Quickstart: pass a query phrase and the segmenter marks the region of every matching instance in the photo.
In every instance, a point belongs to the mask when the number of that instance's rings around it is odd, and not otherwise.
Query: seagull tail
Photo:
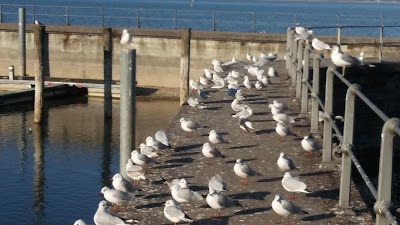
[[[299,192],[306,193],[312,193],[307,189],[303,189],[305,190],[299,190]]]
[[[193,219],[191,218],[185,213],[185,217],[181,219],[183,220],[181,221],[189,222],[193,222]]]

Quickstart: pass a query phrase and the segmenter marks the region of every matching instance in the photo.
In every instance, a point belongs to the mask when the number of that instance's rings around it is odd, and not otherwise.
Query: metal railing
[[[324,127],[323,134],[323,146],[322,165],[328,165],[334,162],[332,159],[334,154],[341,154],[341,167],[340,190],[338,208],[343,212],[349,212],[350,206],[350,198],[351,168],[353,163],[360,174],[371,193],[375,199],[374,210],[376,214],[376,225],[397,225],[396,218],[391,214],[392,204],[391,200],[392,186],[392,170],[393,140],[396,135],[400,135],[400,119],[396,118],[390,118],[385,114],[361,92],[359,84],[352,84],[340,74],[337,71],[337,67],[333,65],[325,59],[322,54],[313,50],[308,41],[302,40],[298,41],[294,39],[294,32],[292,28],[288,28],[287,33],[287,44],[286,67],[292,80],[292,86],[296,86],[296,97],[301,99],[301,113],[308,113],[308,97],[310,92],[312,102],[311,105],[311,133],[318,133],[319,107],[323,110]],[[353,152],[355,146],[353,145],[355,113],[355,101],[357,97],[369,107],[384,123],[381,134],[378,188],[375,187],[357,159]],[[345,102],[344,130],[343,135],[332,117],[333,101],[333,80],[334,76],[347,86],[347,90]],[[322,63],[328,66],[326,74],[325,99],[323,102],[320,98],[319,88],[320,82],[320,64]],[[313,53],[313,64],[312,68],[313,72],[312,80],[309,82],[309,69],[310,53]],[[333,148],[332,141],[333,137],[332,130],[335,131],[335,136],[340,140],[339,145]],[[302,64],[304,58],[304,67]]]
[[[354,29],[346,29],[347,35],[378,36],[378,28],[382,30],[385,26],[385,36],[390,37],[400,37],[400,30],[397,22],[400,18],[391,17],[360,15],[332,14],[267,13],[263,12],[214,11],[195,10],[157,9],[127,8],[118,8],[96,7],[72,6],[68,5],[64,6],[38,5],[26,4],[0,4],[0,22],[16,23],[18,16],[18,8],[22,7],[26,8],[27,23],[33,23],[36,19],[44,24],[57,25],[67,25],[90,26],[132,28],[147,28],[178,29],[190,27],[194,30],[228,31],[245,32],[270,33],[281,33],[286,27],[291,26],[298,22],[307,24],[314,29],[319,29],[319,33],[323,35],[336,35],[343,36],[342,29],[349,28],[352,26],[362,26],[366,24],[372,29],[365,32],[355,32]]]

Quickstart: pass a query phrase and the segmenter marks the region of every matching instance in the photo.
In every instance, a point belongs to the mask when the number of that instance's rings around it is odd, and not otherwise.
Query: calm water
[[[48,109],[47,123],[41,132],[33,123],[33,111],[8,114],[0,114],[0,198],[2,202],[0,209],[0,224],[49,225],[60,224],[72,224],[77,218],[81,218],[93,225],[93,216],[102,197],[98,195],[102,186],[109,183],[109,178],[119,170],[119,103],[113,104],[113,122],[103,123],[103,103],[98,100],[89,100],[88,104],[80,104],[64,106]],[[179,102],[158,101],[156,102],[137,102],[137,109],[137,137],[136,143],[143,142],[148,135],[153,135],[157,130],[166,128],[168,124],[179,108]]]
[[[312,26],[317,35],[336,35],[336,29],[323,27],[340,25],[345,26],[355,26],[359,25],[378,26],[385,24],[384,37],[400,37],[400,27],[389,27],[398,26],[400,6],[399,2],[395,3],[378,3],[374,0],[369,3],[339,2],[302,2],[239,0],[230,1],[226,0],[193,0],[138,0],[88,0],[84,1],[76,0],[67,1],[55,0],[1,0],[2,4],[15,4],[26,5],[27,23],[33,23],[35,18],[45,24],[52,24],[65,25],[67,21],[71,25],[120,27],[137,28],[135,27],[151,28],[176,29],[190,27],[194,30],[208,30],[250,32],[285,33],[288,26],[293,26],[295,22],[299,22],[306,26]],[[344,28],[341,35],[347,36],[354,35],[379,37],[379,28]],[[17,13],[20,6],[2,5],[3,21],[8,22],[18,22],[18,17]],[[32,4],[40,5],[33,9]],[[67,19],[66,14],[70,15]]]

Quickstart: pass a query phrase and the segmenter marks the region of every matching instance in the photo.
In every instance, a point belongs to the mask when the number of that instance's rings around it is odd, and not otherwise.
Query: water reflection
[[[111,155],[112,147],[111,143],[112,139],[112,120],[107,118],[104,119],[103,134],[103,146],[101,168],[101,178],[102,178],[101,182],[103,186],[107,186],[109,183],[110,178],[111,174],[111,170],[112,154]]]
[[[26,170],[26,163],[25,163],[27,159],[26,142],[27,141],[26,136],[28,132],[32,132],[30,130],[25,127],[27,127],[26,123],[27,119],[26,116],[26,112],[23,112],[19,115],[21,115],[21,120],[20,130],[17,141],[18,149],[20,153],[20,157],[19,159],[21,171],[19,172],[24,173]]]

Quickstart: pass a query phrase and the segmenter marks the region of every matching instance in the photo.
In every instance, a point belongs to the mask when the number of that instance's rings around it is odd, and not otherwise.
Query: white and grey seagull
[[[292,160],[288,157],[284,154],[286,153],[281,152],[279,157],[277,161],[277,164],[280,170],[283,171],[289,171],[298,169],[294,164]]]
[[[334,64],[339,67],[343,68],[342,71],[342,76],[346,75],[345,74],[345,68],[357,66],[365,66],[365,65],[362,60],[363,58],[363,54],[360,55],[360,58],[357,58],[347,53],[344,53],[341,49],[339,45],[333,45],[332,48],[331,59],[333,63]],[[370,67],[375,67],[372,65],[367,65]]]
[[[304,182],[300,181],[297,177],[292,177],[292,176],[289,171],[284,174],[284,176],[281,181],[283,188],[287,191],[293,193],[293,196],[288,196],[288,199],[294,199],[295,197],[295,193],[309,193],[311,192],[307,190],[307,186]]]
[[[272,209],[279,215],[287,218],[287,224],[289,224],[289,216],[294,214],[298,214],[303,215],[303,214],[307,214],[309,213],[305,211],[300,208],[289,201],[284,199],[278,194],[276,194],[274,199],[272,202]]]
[[[169,220],[172,222],[174,222],[174,225],[181,221],[189,222],[189,223],[193,221],[187,214],[183,212],[181,208],[177,205],[175,204],[173,200],[170,200],[166,201],[164,209],[164,216]]]

